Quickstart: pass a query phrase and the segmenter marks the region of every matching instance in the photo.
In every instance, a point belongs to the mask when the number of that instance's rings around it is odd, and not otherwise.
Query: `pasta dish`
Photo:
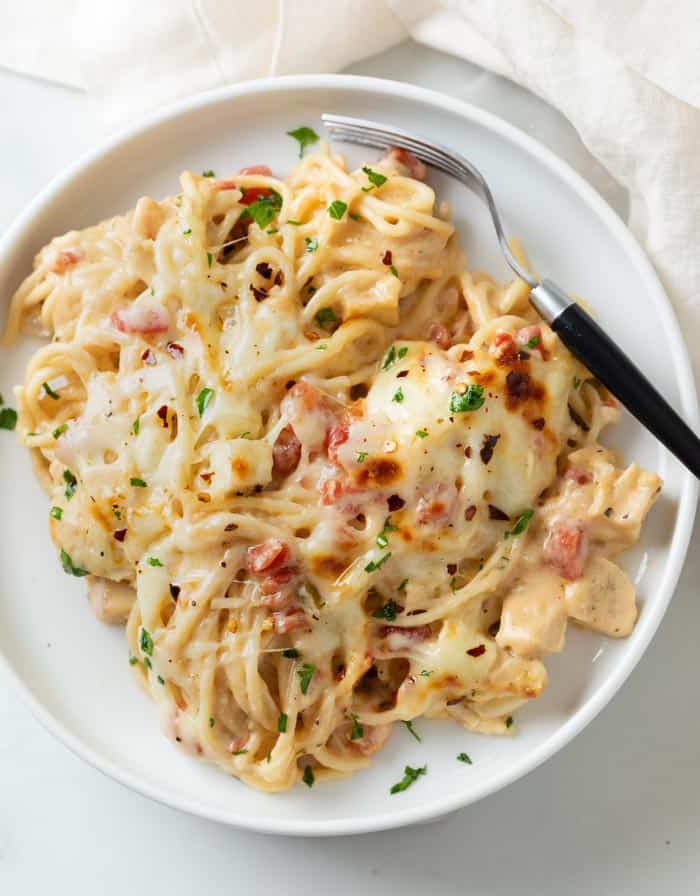
[[[26,332],[50,338],[34,354],[17,397],[20,435],[50,500],[49,525],[65,573],[86,578],[91,607],[103,621],[125,624],[133,671],[158,708],[165,732],[184,749],[258,788],[275,791],[358,770],[384,744],[394,724],[428,716],[488,734],[512,734],[516,708],[541,694],[548,680],[543,655],[563,650],[569,621],[617,639],[631,633],[637,615],[634,586],[613,558],[637,540],[643,520],[660,489],[660,479],[599,445],[599,432],[619,417],[616,403],[530,308],[525,282],[498,283],[485,273],[467,269],[446,205],[437,202],[422,163],[401,149],[354,171],[324,143],[304,156],[285,180],[259,164],[228,178],[184,172],[179,194],[161,201],[143,197],[128,214],[56,238],[38,254],[33,271],[13,297],[5,338]],[[403,789],[426,768],[408,770]]]

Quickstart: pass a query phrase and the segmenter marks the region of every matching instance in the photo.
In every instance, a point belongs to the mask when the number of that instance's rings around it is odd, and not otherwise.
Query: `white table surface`
[[[564,751],[509,789],[431,825],[352,838],[298,840],[243,832],[181,814],[132,793],[82,763],[40,727],[4,678],[0,678],[0,893],[15,896],[44,893],[169,896],[182,893],[331,894],[341,896],[452,894],[597,894],[695,894],[700,892],[700,709],[698,700],[700,609],[700,537],[696,529],[685,570],[667,617],[643,660],[612,704]],[[25,203],[56,173],[100,138],[84,94],[0,71],[0,228],[7,226]],[[466,98],[498,114],[540,139],[587,177],[624,218],[627,197],[585,151],[571,125],[533,95],[454,58],[408,44],[352,67],[351,71],[415,82]]]

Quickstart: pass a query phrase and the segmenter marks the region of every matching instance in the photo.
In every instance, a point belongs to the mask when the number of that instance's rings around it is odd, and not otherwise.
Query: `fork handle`
[[[700,440],[624,352],[584,310],[551,281],[545,280],[531,292],[532,303],[567,347],[616,398],[699,479],[700,477]]]

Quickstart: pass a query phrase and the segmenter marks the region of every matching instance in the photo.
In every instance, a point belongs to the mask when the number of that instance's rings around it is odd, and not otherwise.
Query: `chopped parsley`
[[[63,473],[63,478],[66,485],[64,493],[67,500],[71,499],[75,493],[77,486],[77,480],[74,474],[67,468]]]
[[[152,669],[152,663],[149,657],[145,656],[143,660],[144,664],[147,669]]]
[[[293,226],[302,226],[302,222],[299,221],[294,219],[288,219],[286,223]]]
[[[370,561],[364,568],[365,572],[370,573],[380,569],[383,564],[392,556],[392,552],[388,552],[384,557],[377,561]]]
[[[210,403],[215,393],[213,389],[206,387],[200,391],[196,399],[196,403],[199,415],[201,417],[203,416],[204,412]]]
[[[137,477],[130,477],[130,485],[133,487],[142,488],[146,488],[147,484],[145,480]]]
[[[305,237],[306,249],[307,253],[314,253],[318,248],[319,244],[316,238]]]
[[[579,388],[581,384],[581,380],[578,376],[574,376],[572,382],[572,386],[575,390]]]
[[[208,268],[211,268],[213,260],[213,256],[211,252],[206,252]]]
[[[53,518],[57,520],[61,520],[63,513],[63,509],[57,506],[53,506],[51,509],[49,514],[51,518]]]
[[[306,764],[302,778],[303,782],[310,788],[313,786],[315,778],[314,777],[314,773],[312,767]]]
[[[140,637],[140,648],[143,653],[149,657],[153,655],[154,643],[149,631],[142,627]]]
[[[398,527],[393,525],[391,521],[390,515],[385,521],[384,527],[381,532],[377,535],[376,542],[377,546],[383,549],[388,546],[388,534],[392,532],[398,531]]]
[[[420,736],[414,728],[412,720],[402,720],[404,724],[409,732],[418,742],[423,742]]]
[[[528,509],[521,514],[516,521],[512,529],[506,531],[504,537],[507,539],[512,536],[516,536],[522,534],[527,528],[534,514],[534,509]]]
[[[273,235],[278,233],[279,232],[277,228],[271,228],[266,231],[268,235]]]
[[[240,218],[242,220],[249,217],[256,223],[261,230],[265,230],[279,211],[282,206],[283,201],[280,194],[273,190],[268,194],[260,196],[246,208]]]
[[[351,713],[350,717],[352,721],[352,726],[350,734],[350,740],[358,740],[364,737],[364,733],[363,726],[359,721],[357,715]]]
[[[382,364],[382,370],[388,370],[396,361],[404,358],[408,352],[408,347],[402,347],[397,350],[395,346],[392,345],[386,355],[383,363]]]
[[[506,728],[509,728],[513,725],[514,721],[511,715],[506,718],[505,723]]]
[[[164,565],[161,560],[155,557],[150,557],[146,560],[148,564],[153,567],[163,567]]]
[[[533,349],[539,344],[540,340],[538,336],[534,336],[526,342],[525,347],[528,349]]]
[[[422,429],[418,429],[415,434],[418,438],[423,439],[427,437],[429,433],[427,432],[429,431]]]
[[[283,651],[283,656],[290,659],[295,659],[300,656],[299,651],[295,648],[288,648]]]
[[[383,619],[389,621],[394,621],[397,616],[397,606],[394,600],[392,598],[379,609],[373,612],[372,615],[374,618]]]
[[[234,751],[232,751],[232,755],[235,756],[243,755],[248,753],[248,749],[244,748]]]
[[[467,753],[461,752],[456,757],[458,761],[465,763],[470,765],[473,764],[471,759]]]
[[[134,421],[132,425],[132,432],[134,436],[138,435],[140,431],[140,417],[137,417]]]
[[[358,452],[357,453],[356,460],[358,463],[362,463],[366,460],[368,456],[368,452],[364,451],[360,451]]]
[[[462,394],[454,392],[451,396],[449,408],[452,413],[460,413],[479,409],[485,403],[484,392],[484,388],[480,385],[470,384],[466,391]]]
[[[319,141],[319,137],[312,128],[306,126],[302,126],[293,130],[285,132],[299,143],[299,156],[301,159],[307,146],[314,144]]]
[[[209,727],[212,728],[213,728],[215,724],[215,720],[213,717],[209,717]]]
[[[324,343],[319,345],[315,347],[315,350],[320,351],[322,351],[327,350],[328,346]]]
[[[408,578],[404,578],[397,588],[397,591],[401,592],[404,591],[408,583]]]
[[[11,431],[15,429],[18,415],[15,409],[8,407],[3,407],[0,411],[0,429],[3,429]]]
[[[392,397],[392,402],[398,403],[402,403],[404,400],[404,394],[401,386],[400,385]]]
[[[68,427],[68,423],[64,423],[53,430],[52,435],[54,439],[58,439],[63,433],[67,431]]]
[[[366,175],[371,185],[367,187],[362,187],[363,192],[370,192],[373,188],[382,186],[386,182],[388,178],[384,175],[371,169],[367,166],[363,166],[362,170]]]
[[[357,213],[349,212],[348,214],[351,219],[358,222],[362,220],[361,216]]]
[[[319,310],[315,316],[317,323],[324,329],[338,322],[338,320],[332,308],[328,307]]]
[[[189,228],[183,231],[182,230],[183,235],[187,236],[191,235],[193,229]]]
[[[306,695],[312,678],[316,671],[316,666],[306,662],[301,669],[297,670],[297,674],[299,677],[300,683],[300,687],[302,694]]]
[[[421,677],[429,677],[432,673],[433,675],[433,670],[425,670],[425,669],[420,672]]]
[[[410,766],[405,767],[403,780],[393,785],[390,789],[390,794],[395,794],[406,790],[422,775],[427,774],[427,764],[419,768],[414,768]]]
[[[65,573],[78,577],[88,576],[89,572],[82,568],[75,566],[69,554],[61,547],[60,555],[61,563]]]
[[[393,275],[398,278],[399,276],[396,266],[392,264],[390,267],[390,270]]]
[[[129,654],[128,661],[130,666],[134,666],[138,663],[138,659],[134,656],[131,654]]]
[[[51,388],[48,382],[43,382],[42,387],[47,395],[54,400],[58,400],[60,396],[58,393]]]
[[[331,218],[335,220],[341,220],[347,209],[347,203],[340,200],[334,200],[328,208],[328,212]]]
[[[164,678],[162,676],[158,675],[157,678],[158,682],[162,685],[164,686],[165,682]]]
[[[202,172],[202,176],[206,178],[212,178],[216,176],[214,171],[212,169],[208,169]]]

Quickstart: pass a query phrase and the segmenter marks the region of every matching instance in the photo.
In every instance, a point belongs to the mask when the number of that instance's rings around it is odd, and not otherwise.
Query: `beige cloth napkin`
[[[240,80],[285,73],[335,71],[409,37],[467,59],[522,84],[561,110],[576,128],[587,148],[631,194],[630,226],[645,247],[676,305],[696,367],[700,366],[700,298],[700,258],[695,243],[700,229],[700,3],[696,0],[448,0],[122,0],[23,0],[0,30],[0,64],[86,88],[95,97],[102,120],[109,129],[185,95]]]

